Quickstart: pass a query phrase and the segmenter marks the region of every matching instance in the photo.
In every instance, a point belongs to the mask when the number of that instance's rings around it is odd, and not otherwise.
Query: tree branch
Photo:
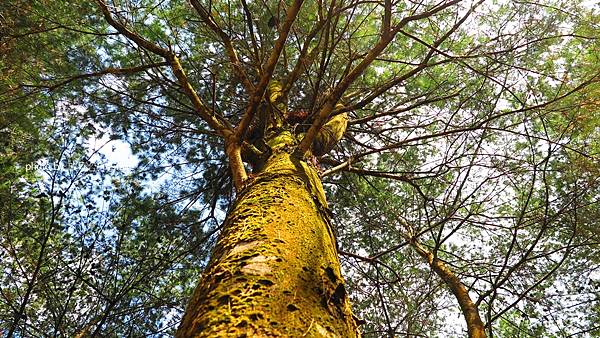
[[[319,130],[325,122],[335,107],[335,105],[352,82],[358,78],[365,70],[384,50],[394,38],[397,33],[409,22],[429,17],[448,7],[460,2],[460,0],[452,0],[423,13],[404,18],[387,34],[382,34],[379,40],[376,44],[366,55],[360,63],[349,72],[347,76],[340,80],[336,86],[326,99],[325,103],[317,115],[308,131],[296,150],[298,156],[304,157],[311,145]]]
[[[183,69],[178,57],[170,50],[164,49],[153,43],[145,39],[136,33],[130,30],[123,24],[115,20],[112,16],[106,4],[101,0],[96,0],[100,7],[107,22],[123,35],[132,40],[141,47],[165,58],[171,66],[173,72],[184,92],[191,100],[197,114],[203,120],[220,135],[225,139],[225,148],[228,158],[232,174],[233,181],[237,191],[241,189],[247,177],[241,156],[241,144],[236,140],[234,132],[230,127],[226,120],[219,120],[204,103],[192,86]]]
[[[481,319],[478,308],[469,295],[468,290],[457,275],[449,268],[445,262],[441,260],[435,255],[422,245],[418,241],[415,237],[411,237],[409,242],[416,252],[427,261],[433,271],[444,281],[445,285],[449,288],[459,304],[467,325],[468,336],[471,338],[486,338],[484,325]]]
[[[106,21],[114,28],[120,33],[136,43],[136,44],[145,49],[163,57],[168,60],[172,53],[170,50],[161,47],[152,42],[145,39],[138,34],[130,30],[122,23],[114,19],[106,3],[102,0],[96,0],[103,14]]]
[[[235,131],[236,138],[238,143],[243,139],[244,135],[247,130],[249,125],[253,118],[259,103],[261,101],[276,65],[292,25],[295,20],[303,2],[303,0],[295,0],[291,7],[287,10],[286,19],[281,28],[279,36],[270,55],[264,68],[262,76],[257,85],[253,94],[250,98],[248,106],[238,126]]]
[[[219,27],[210,14],[199,2],[198,0],[191,0],[190,2],[207,26],[215,33],[219,36],[225,47],[225,51],[228,56],[237,77],[239,78],[249,94],[254,93],[254,86],[248,78],[242,66],[237,53],[233,45],[230,37]]]
[[[170,64],[167,62],[159,62],[150,64],[126,68],[108,68],[104,70],[96,72],[83,74],[75,75],[57,83],[53,85],[48,86],[42,85],[32,85],[24,84],[21,86],[28,87],[32,87],[45,88],[49,90],[54,90],[69,83],[77,80],[82,79],[106,75],[110,74],[115,75],[126,75],[131,74],[153,68],[167,66]]]

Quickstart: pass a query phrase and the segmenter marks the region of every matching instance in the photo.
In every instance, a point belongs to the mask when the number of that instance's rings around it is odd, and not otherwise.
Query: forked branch
[[[250,98],[248,106],[240,122],[235,131],[237,142],[240,144],[253,118],[259,104],[262,99],[268,84],[271,79],[275,67],[283,49],[286,40],[293,23],[297,17],[299,11],[304,0],[295,0],[292,5],[288,10],[286,15],[286,19],[281,28],[279,36],[268,59],[258,84],[256,86],[254,93]]]
[[[305,136],[299,145],[296,152],[298,156],[305,156],[322,126],[328,119],[338,101],[349,87],[386,48],[393,40],[396,35],[407,23],[429,17],[461,1],[459,0],[453,0],[442,4],[422,13],[406,17],[401,20],[388,32],[383,31],[378,41],[373,48],[371,48],[361,62],[357,65],[341,80],[338,83],[326,99],[324,104],[319,111]]]

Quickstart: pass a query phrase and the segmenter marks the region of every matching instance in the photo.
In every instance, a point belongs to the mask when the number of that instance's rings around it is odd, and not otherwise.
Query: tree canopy
[[[0,3],[0,299],[0,331],[12,337],[169,336],[175,331],[233,200],[256,164],[233,153],[231,144],[247,142],[260,119],[261,106],[269,94],[306,140],[297,147],[303,155],[328,120],[348,114],[348,127],[339,145],[315,158],[325,187],[349,293],[365,337],[399,336],[464,337],[464,309],[449,281],[458,280],[480,312],[488,337],[559,337],[600,335],[599,215],[600,170],[600,12],[589,1],[557,0],[527,1],[362,1],[358,0],[304,1],[97,0],[88,2],[11,0]]]

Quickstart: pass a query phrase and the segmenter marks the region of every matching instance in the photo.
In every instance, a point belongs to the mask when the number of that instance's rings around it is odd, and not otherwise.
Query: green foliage
[[[446,337],[464,336],[464,327],[454,296],[406,240],[413,237],[449,265],[468,289],[495,337],[598,335],[598,214],[600,130],[598,12],[579,1],[548,0],[540,2],[486,1],[461,22],[474,3],[465,1],[406,23],[390,43],[343,93],[344,106],[352,108],[347,132],[340,145],[320,160],[351,296],[367,337],[418,335]],[[0,266],[0,330],[16,336],[159,336],[173,334],[198,275],[205,265],[221,221],[235,198],[222,139],[203,121],[167,65],[135,71],[125,70],[166,61],[111,28],[94,2],[12,0],[0,3]],[[302,6],[271,78],[284,82],[301,58],[300,74],[287,93],[289,110],[309,110],[309,118],[295,127],[305,131],[333,88],[361,62],[381,37],[384,2],[309,1]],[[186,2],[140,0],[107,2],[114,18],[143,38],[178,55],[191,85],[212,113],[235,126],[242,119],[250,97],[232,66],[223,41]],[[246,1],[250,19],[240,2],[202,2],[235,49],[245,74],[254,85],[259,81],[291,2]],[[436,8],[436,1],[392,2],[391,25]]]

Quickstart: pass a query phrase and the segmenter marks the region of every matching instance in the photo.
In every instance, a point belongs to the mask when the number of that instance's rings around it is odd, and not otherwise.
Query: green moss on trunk
[[[273,153],[264,168],[240,194],[233,209],[228,216],[210,263],[189,304],[183,321],[177,333],[177,337],[270,337],[274,336],[295,337],[357,337],[357,330],[341,275],[335,242],[327,216],[326,204],[321,183],[315,171],[305,163],[288,155],[287,142],[272,142]]]

